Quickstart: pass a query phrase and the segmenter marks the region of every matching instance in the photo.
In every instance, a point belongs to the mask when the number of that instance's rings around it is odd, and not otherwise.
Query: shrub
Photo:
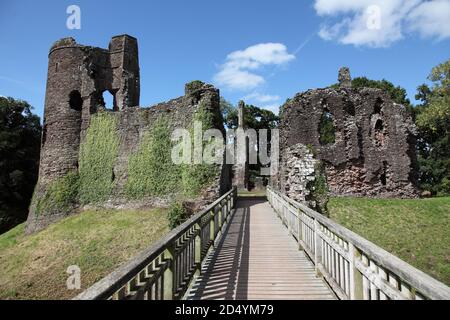
[[[169,224],[170,228],[173,229],[180,225],[185,221],[188,219],[189,215],[188,211],[184,205],[180,202],[174,202],[170,207],[168,212],[168,216]]]

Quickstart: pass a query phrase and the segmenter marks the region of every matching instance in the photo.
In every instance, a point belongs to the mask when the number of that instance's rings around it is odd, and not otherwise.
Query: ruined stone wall
[[[279,189],[290,198],[306,205],[322,213],[326,213],[326,208],[328,200],[326,180],[321,161],[315,159],[313,153],[304,145],[299,143],[291,146],[284,149],[281,158],[280,184]]]
[[[342,195],[409,198],[418,196],[415,186],[415,127],[404,106],[394,103],[386,93],[378,89],[348,87],[348,77],[339,76],[347,83],[339,87],[311,90],[298,94],[281,108],[280,147],[282,151],[299,143],[313,148],[318,158],[324,162],[331,194]],[[332,119],[335,133],[334,143],[321,144],[319,128],[324,114]]]
[[[119,142],[117,157],[114,162],[111,177],[114,187],[111,197],[105,204],[114,207],[123,207],[129,205],[147,206],[161,203],[161,199],[144,199],[137,204],[133,204],[124,195],[123,190],[128,178],[128,163],[130,156],[136,152],[143,137],[152,127],[156,120],[162,117],[167,118],[170,133],[174,128],[188,128],[191,124],[194,116],[200,108],[211,115],[213,126],[225,133],[220,107],[220,97],[219,90],[210,85],[195,81],[186,86],[184,96],[146,108],[138,107],[140,90],[137,39],[126,35],[112,38],[108,50],[78,45],[72,37],[60,40],[50,49],[46,97],[44,115],[44,125],[41,154],[39,180],[36,188],[27,223],[27,232],[34,232],[63,217],[73,213],[79,208],[79,203],[72,201],[63,208],[46,212],[38,212],[39,199],[45,198],[53,185],[70,174],[79,172],[80,146],[84,141],[92,117],[98,113],[111,113],[117,121],[116,135]],[[207,200],[214,199],[231,188],[230,167],[224,164],[219,169],[216,178],[198,197]],[[106,110],[102,95],[105,90],[114,95],[114,105],[112,110]],[[58,199],[71,196],[65,189],[57,195]]]

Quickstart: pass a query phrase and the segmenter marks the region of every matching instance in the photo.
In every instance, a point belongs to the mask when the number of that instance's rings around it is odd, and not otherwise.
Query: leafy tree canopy
[[[37,180],[40,148],[41,128],[39,117],[32,113],[32,108],[27,102],[10,98],[0,97],[0,233],[25,220],[28,212],[28,206],[30,202],[35,184]]]
[[[386,91],[394,102],[401,104],[407,107],[411,106],[410,100],[407,97],[407,93],[405,89],[399,86],[395,86],[392,82],[384,79],[380,80],[371,80],[365,77],[357,77],[352,80],[352,86],[356,88],[360,87],[364,87],[377,88]]]
[[[431,87],[425,84],[418,87],[416,98],[423,102],[415,108],[416,122],[419,131],[418,152],[418,158],[420,166],[420,170],[419,181],[422,188],[439,195],[450,194],[450,60],[447,61],[433,68],[428,78],[431,83]]]
[[[352,87],[356,88],[360,88],[364,87],[380,89],[388,93],[391,99],[396,103],[404,105],[409,112],[413,115],[413,107],[410,101],[407,97],[407,93],[405,89],[399,86],[396,86],[391,82],[385,79],[379,80],[372,80],[365,77],[357,77],[352,80]],[[335,84],[330,87],[336,88],[340,85]]]
[[[257,130],[262,129],[272,129],[277,127],[279,122],[279,117],[272,112],[272,111],[260,108],[253,105],[245,105],[244,121],[245,121],[247,127]],[[227,127],[233,129],[237,128],[238,124],[238,109],[226,100],[222,98],[221,101],[221,108],[224,120]]]

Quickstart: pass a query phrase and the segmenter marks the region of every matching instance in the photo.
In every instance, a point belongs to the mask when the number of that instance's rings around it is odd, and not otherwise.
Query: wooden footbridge
[[[353,299],[376,300],[399,299],[419,300],[428,299],[450,299],[450,288],[356,234],[318,213],[268,187],[266,198],[238,198],[235,188],[171,232],[157,243],[79,295],[75,299],[147,300],[202,299],[250,300],[297,299]]]

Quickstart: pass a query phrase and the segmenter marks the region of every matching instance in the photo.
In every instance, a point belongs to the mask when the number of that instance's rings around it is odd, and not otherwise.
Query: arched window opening
[[[384,102],[382,99],[378,97],[375,103],[374,110],[374,114],[380,114],[382,110],[382,106]]]
[[[71,109],[81,112],[83,103],[83,100],[79,91],[72,91],[69,96],[69,105]]]
[[[335,143],[336,137],[335,132],[335,128],[333,119],[332,115],[327,108],[322,115],[319,125],[319,141],[321,145],[326,145]]]
[[[113,110],[117,110],[117,106],[115,96],[114,94],[107,90],[106,90],[102,93],[103,101],[104,105],[103,105],[106,109]]]
[[[383,125],[383,121],[380,119],[379,118],[376,122],[375,127],[375,131],[378,132],[383,131],[384,126]]]
[[[355,116],[355,107],[353,103],[349,101],[349,102],[346,103],[344,108],[347,114],[349,114],[351,116]]]
[[[378,119],[375,124],[374,130],[375,134],[375,143],[377,147],[382,147],[384,144],[384,128],[383,121],[380,119]]]

